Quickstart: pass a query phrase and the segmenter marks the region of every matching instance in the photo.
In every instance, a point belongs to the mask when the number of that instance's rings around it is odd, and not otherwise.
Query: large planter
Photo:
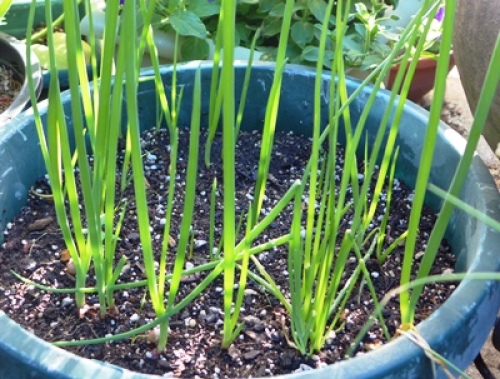
[[[462,369],[470,364],[482,346],[495,319],[500,302],[500,282],[467,280],[460,284],[451,297],[419,327],[421,335],[431,347]],[[0,314],[0,378],[142,378],[147,376],[132,373],[114,366],[80,358],[39,339],[24,330],[5,315]],[[11,220],[24,204],[31,184],[45,172],[31,111],[26,111],[0,133],[0,230]],[[432,365],[423,350],[405,338],[402,337],[370,353],[321,369],[290,375],[291,378],[432,378]],[[463,271],[497,271],[500,267],[499,245],[500,235],[468,215],[457,211],[453,216],[447,232],[447,238],[458,258],[457,269]],[[313,122],[312,103],[315,74],[314,70],[296,66],[287,66],[284,75],[278,129],[310,135]],[[405,108],[398,138],[400,149],[397,172],[398,178],[413,186],[422,149],[429,113],[410,103]],[[485,165],[477,156],[470,170],[462,196],[471,205],[500,221],[500,204],[498,191]],[[260,63],[254,65],[249,90],[253,100],[247,102],[242,128],[247,130],[261,127],[274,69],[272,64]],[[437,147],[439,153],[433,162],[432,181],[442,187],[448,186],[464,145],[464,140],[444,124],[440,125]],[[189,100],[192,96],[195,69],[198,62],[179,67],[177,79],[179,84],[184,86],[183,106],[179,114],[179,125],[188,125],[191,112]],[[155,125],[154,95],[153,82],[142,82],[139,91],[139,110],[142,125]],[[388,105],[389,93],[380,91],[368,120],[368,144],[372,142],[384,111]],[[211,63],[201,64],[203,115],[207,116],[211,70]],[[365,105],[370,89],[366,88],[350,106],[354,125]],[[242,86],[246,66],[237,66],[237,86]],[[70,93],[64,93],[62,97],[66,113],[70,114]],[[328,113],[327,90],[322,98],[325,103],[322,111],[325,120]],[[161,72],[165,81],[170,83],[171,69],[167,67]],[[357,87],[359,82],[349,79],[348,84],[350,93]],[[440,201],[436,198],[430,198],[430,204],[438,208]],[[41,103],[41,110],[44,118],[47,104]],[[325,74],[324,81],[326,87],[330,79]]]
[[[453,44],[458,69],[468,102],[473,113],[475,111],[494,45],[500,30],[500,4],[498,0],[484,0],[478,1],[458,0],[457,5]],[[500,141],[500,87],[497,92],[484,129],[483,134],[490,147],[495,151]]]
[[[10,67],[14,71],[16,79],[22,84],[18,94],[8,108],[0,114],[0,129],[6,121],[15,117],[24,110],[30,100],[30,95],[28,85],[27,70],[26,45],[14,38],[6,34],[0,33],[0,64]],[[37,97],[40,93],[42,88],[42,71],[38,60],[34,54],[31,55],[31,67],[33,74],[33,79],[36,87]]]

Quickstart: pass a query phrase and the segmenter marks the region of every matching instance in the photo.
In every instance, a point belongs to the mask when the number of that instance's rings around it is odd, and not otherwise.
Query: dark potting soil
[[[366,286],[354,290],[355,295],[345,306],[341,322],[330,335],[323,350],[312,357],[303,356],[287,343],[289,318],[282,305],[253,281],[248,281],[241,318],[246,323],[240,335],[228,350],[220,349],[222,324],[222,278],[219,278],[186,308],[171,319],[167,350],[159,353],[150,338],[154,333],[110,343],[67,348],[74,353],[88,358],[101,360],[136,371],[161,375],[170,374],[183,378],[270,376],[334,363],[345,358],[347,350],[358,332],[373,310],[373,301]],[[103,319],[99,317],[98,300],[95,295],[87,295],[85,309],[77,310],[72,296],[41,291],[16,279],[10,270],[39,283],[60,288],[74,286],[74,279],[50,199],[44,196],[51,193],[46,180],[41,180],[34,185],[27,204],[16,219],[4,230],[5,242],[0,250],[0,306],[11,318],[36,335],[48,341],[88,339],[121,333],[148,322],[155,318],[144,287],[116,292],[116,309],[109,311]],[[165,132],[148,132],[143,135],[144,163],[148,185],[149,212],[157,255],[159,251],[165,220],[165,200],[168,183],[169,139]],[[310,152],[310,139],[291,134],[277,134],[264,207],[268,208],[285,193],[291,182],[301,177]],[[217,137],[212,151],[212,164],[208,170],[202,162],[204,149],[200,149],[199,175],[193,225],[194,249],[187,257],[188,265],[198,265],[209,260],[208,244],[210,197],[213,178],[217,177],[221,190],[221,141]],[[260,135],[255,133],[240,135],[237,150],[237,193],[238,213],[247,206],[255,180],[255,169],[259,158]],[[117,256],[126,255],[129,261],[118,282],[125,283],[145,278],[135,219],[135,204],[130,201],[117,248]],[[379,299],[390,290],[398,286],[403,249],[399,246],[383,264],[372,258],[367,264]],[[394,240],[405,230],[409,216],[412,194],[403,184],[395,181],[387,240]],[[260,253],[257,257],[286,295],[288,290],[287,253],[285,246]],[[187,163],[188,133],[181,132],[175,206],[172,223],[172,247],[176,242],[182,213],[184,177]],[[415,322],[423,320],[451,294],[456,285],[447,283],[427,286],[418,305]],[[426,208],[420,226],[421,230],[414,270],[418,268],[429,233],[435,220],[435,214]],[[444,242],[431,272],[437,274],[453,271],[454,257]],[[290,223],[290,212],[284,212],[265,232],[259,242],[285,234]],[[399,327],[399,301],[395,297],[382,313],[393,336]],[[365,352],[387,342],[376,323],[364,339],[358,352]],[[184,277],[177,300],[184,298],[205,276],[201,274]],[[221,231],[222,194],[218,195],[216,235]],[[356,265],[354,256],[346,269],[353,270]],[[338,158],[338,173],[341,177],[342,158]],[[133,194],[130,187],[124,196]],[[91,277],[87,285],[94,284]]]

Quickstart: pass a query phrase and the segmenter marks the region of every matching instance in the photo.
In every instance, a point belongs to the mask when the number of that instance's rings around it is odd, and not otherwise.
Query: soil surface
[[[373,300],[365,284],[358,283],[349,301],[339,312],[341,317],[330,334],[323,349],[311,357],[303,356],[290,345],[290,319],[282,304],[253,280],[248,280],[240,319],[245,323],[241,333],[228,350],[220,349],[223,314],[222,294],[223,282],[219,277],[201,295],[171,319],[168,346],[166,352],[157,352],[154,341],[155,331],[116,342],[67,348],[75,354],[108,362],[136,371],[187,378],[269,376],[324,366],[342,360],[356,335],[373,310]],[[116,307],[108,311],[104,318],[99,317],[98,298],[91,294],[86,296],[86,307],[77,310],[72,296],[42,291],[15,278],[10,269],[38,283],[59,288],[71,288],[74,284],[74,275],[56,220],[47,182],[43,177],[34,187],[28,203],[16,220],[9,224],[4,232],[5,242],[0,250],[0,306],[10,317],[41,338],[50,341],[90,339],[124,332],[152,321],[155,317],[145,287],[116,291]],[[149,212],[158,257],[165,221],[165,199],[169,179],[169,139],[165,132],[148,132],[143,137],[144,160],[148,190]],[[285,193],[292,181],[301,177],[310,152],[310,141],[306,138],[290,134],[277,134],[264,206],[265,211]],[[203,153],[201,148],[194,219],[192,224],[193,248],[187,254],[187,267],[208,262],[210,254],[208,240],[211,186],[215,176],[221,184],[220,139],[216,139],[212,153],[212,164],[208,170],[201,161]],[[254,168],[258,164],[260,135],[252,133],[240,135],[237,151],[236,200],[239,214],[247,207],[255,180]],[[117,256],[124,255],[129,259],[118,282],[125,283],[144,279],[145,274],[136,224],[135,204],[130,200],[118,243]],[[367,265],[378,299],[398,285],[403,251],[399,246],[383,264],[373,257]],[[395,181],[389,224],[388,243],[398,237],[406,229],[412,194],[403,184]],[[177,190],[170,242],[171,248],[175,251],[182,216],[183,186],[188,158],[188,134],[182,131],[180,138]],[[280,247],[259,253],[256,257],[288,298],[287,248]],[[447,283],[427,286],[416,311],[416,323],[424,319],[450,295],[456,285]],[[291,221],[291,213],[289,208],[263,234],[257,243],[286,234]],[[435,220],[435,214],[427,208],[422,218],[418,252],[413,269],[417,269],[431,228]],[[377,322],[364,338],[356,352],[365,352],[387,342]],[[382,313],[390,334],[395,335],[400,325],[398,301],[395,297]],[[434,274],[453,271],[454,258],[444,243],[433,268]],[[183,299],[207,274],[184,276],[177,301]],[[216,211],[216,242],[220,237],[222,195],[218,193]],[[356,258],[352,256],[342,280],[346,281],[356,266]],[[342,158],[338,158],[339,169],[336,173],[340,180]],[[124,198],[134,193],[131,187],[125,191]],[[94,285],[91,274],[87,286]],[[349,226],[347,213],[345,227]]]

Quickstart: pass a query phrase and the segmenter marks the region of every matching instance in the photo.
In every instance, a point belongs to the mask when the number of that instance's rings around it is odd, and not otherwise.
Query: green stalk
[[[228,348],[233,334],[231,318],[231,309],[233,298],[233,288],[235,277],[235,259],[236,255],[234,250],[235,242],[235,201],[234,197],[235,191],[235,109],[234,90],[235,86],[234,61],[234,48],[235,44],[234,31],[236,8],[235,2],[230,0],[222,0],[221,7],[224,16],[222,20],[223,45],[223,60],[221,74],[221,89],[223,93],[222,113],[223,119],[223,151],[222,155],[223,161],[223,202],[224,206],[223,213],[223,229],[224,267],[223,301],[224,317],[222,348]]]
[[[222,102],[223,91],[221,91],[219,87],[220,73],[220,60],[222,41],[222,33],[218,32],[215,39],[215,47],[212,70],[209,103],[209,117],[208,134],[205,146],[205,164],[208,168],[210,165],[210,161],[211,147],[219,124]],[[217,30],[222,32],[222,23],[224,19],[224,8],[221,6]]]
[[[55,66],[55,53],[53,48],[49,50],[51,79],[49,90],[50,103],[48,109],[47,136],[45,133],[38,109],[31,72],[31,50],[28,43],[27,49],[28,69],[28,78],[35,118],[35,122],[46,167],[51,183],[57,218],[60,224],[63,237],[76,269],[76,289],[84,287],[91,257],[86,245],[82,232],[80,211],[78,207],[78,197],[74,181],[73,166],[69,150],[69,141],[59,93],[59,84],[57,70]],[[69,226],[70,222],[65,207],[65,188],[69,198],[71,217],[77,219],[73,222],[75,229],[75,238]],[[34,2],[30,11],[27,34],[28,40],[30,39],[34,16]],[[82,307],[85,301],[83,293],[78,292],[75,299],[77,306]],[[50,3],[46,1],[45,8],[46,20],[52,20],[51,8]],[[48,30],[48,40],[53,42],[53,30]],[[63,168],[65,172],[65,177],[63,182],[62,172]]]
[[[200,69],[198,68],[195,75],[193,104],[191,118],[189,156],[185,189],[185,195],[183,213],[180,231],[180,237],[176,253],[168,300],[167,305],[167,310],[172,309],[179,289],[182,277],[182,272],[184,268],[186,251],[189,241],[190,234],[194,210],[196,190],[198,163],[198,150],[200,139],[201,98],[201,80]],[[164,350],[166,343],[166,338],[163,342],[161,339],[157,349]]]
[[[210,222],[209,239],[209,255],[211,261],[215,260],[220,254],[216,255],[214,251],[215,245],[215,223],[216,201],[217,181],[215,177],[212,184],[210,200],[210,214],[209,218]]]
[[[238,320],[243,302],[248,274],[249,274],[250,244],[248,237],[253,223],[251,219],[252,215],[249,211],[246,227],[246,232],[243,244],[243,256],[242,263],[240,267],[240,278],[237,296],[234,308],[234,312],[231,317],[231,327],[232,335],[224,339],[222,347],[224,348],[228,348],[244,327],[243,323],[238,324]],[[251,205],[250,203],[249,209],[251,209]]]
[[[150,223],[148,211],[144,171],[141,152],[140,131],[137,109],[138,109],[137,88],[138,83],[137,78],[137,72],[138,58],[136,54],[137,48],[137,44],[135,35],[136,25],[136,19],[134,10],[136,7],[136,0],[130,0],[125,3],[123,13],[123,22],[128,27],[121,29],[121,39],[129,42],[121,46],[128,51],[128,55],[133,58],[128,61],[125,70],[125,87],[126,105],[128,124],[128,132],[130,137],[132,170],[134,183],[135,200],[136,204],[139,233],[143,252],[143,257],[147,280],[149,294],[155,313],[159,316],[163,314],[165,310],[163,302],[159,295],[156,278],[154,263],[152,240],[149,228]],[[162,323],[160,327],[160,334],[167,333]]]
[[[322,26],[319,49],[314,88],[313,129],[311,153],[309,161],[310,168],[308,180],[309,188],[309,198],[306,219],[304,248],[303,252],[304,256],[304,283],[301,291],[304,297],[303,313],[306,315],[312,316],[310,307],[313,303],[313,288],[317,271],[315,266],[321,261],[316,259],[313,247],[314,231],[313,233],[316,209],[316,197],[319,161],[321,116],[321,87],[323,80],[322,74],[325,57],[325,50],[328,31],[328,24],[333,7],[334,1],[330,0],[326,8]],[[342,10],[341,4],[337,4],[337,18]],[[336,27],[342,29],[341,22]],[[347,8],[351,2],[348,1]]]
[[[160,256],[159,271],[159,279],[158,284],[160,297],[164,299],[165,286],[167,254],[169,248],[172,214],[174,203],[174,199],[177,171],[176,165],[178,153],[178,130],[172,128],[170,135],[171,136],[170,143],[171,148],[170,153],[170,158],[169,173],[170,177],[168,191],[165,219],[166,220],[163,235],[162,247]]]
[[[403,286],[410,281],[411,270],[414,260],[416,242],[419,231],[420,218],[425,198],[427,182],[429,182],[430,172],[435,149],[442,106],[444,101],[446,78],[449,65],[449,53],[451,46],[453,22],[454,18],[455,0],[449,0],[449,6],[445,15],[444,28],[441,43],[441,52],[437,69],[436,78],[442,78],[442,80],[437,79],[435,85],[433,102],[431,108],[428,125],[425,136],[425,143],[423,147],[415,187],[415,193],[411,210],[402,268],[400,284]],[[402,292],[400,296],[400,305],[402,324],[413,324],[414,312],[409,292]],[[431,0],[426,0],[424,7],[429,7]],[[429,22],[424,29],[429,30],[430,24]],[[436,8],[431,17],[435,14]]]
[[[393,191],[393,186],[396,168],[396,164],[397,158],[399,154],[399,146],[395,152],[393,157],[389,175],[388,180],[388,187],[385,206],[386,210],[383,216],[382,220],[380,224],[380,231],[378,239],[376,252],[376,256],[380,263],[384,262],[392,251],[392,249],[387,249],[382,253],[382,248],[385,241],[386,234],[389,217],[391,206]],[[400,238],[397,238],[394,247],[396,247],[399,243]],[[402,233],[403,239],[406,238],[407,232]]]
[[[266,110],[262,135],[261,150],[257,175],[257,181],[255,186],[254,197],[255,201],[253,210],[254,214],[253,219],[256,223],[260,214],[265,193],[268,174],[274,138],[277,118],[278,114],[283,71],[286,63],[286,49],[290,32],[291,23],[295,2],[294,0],[286,0],[285,7],[281,29],[278,49],[275,66],[275,71],[268,101],[266,105]]]
[[[236,123],[236,130],[235,132],[236,138],[238,137],[244,112],[251,74],[252,65],[253,61],[256,44],[257,41],[260,36],[261,30],[262,29],[258,29],[254,35],[251,45],[250,49],[250,53],[245,72],[245,76],[239,101],[239,106],[237,114]]]
[[[428,245],[423,258],[417,275],[417,279],[423,278],[429,275],[437,252],[455,205],[447,197],[458,197],[463,184],[468,174],[471,163],[475,154],[476,147],[487,119],[491,105],[495,97],[497,87],[500,80],[500,73],[498,69],[500,62],[500,35],[496,41],[495,47],[490,60],[484,83],[489,83],[482,88],[465,150],[460,160],[450,187],[448,191],[448,195],[444,197],[445,201],[441,209],[437,220],[429,238]],[[416,286],[411,295],[410,304],[410,309],[414,309],[423,288],[420,286]],[[447,62],[446,58],[438,62],[438,75],[442,72]],[[444,82],[438,95],[444,95]],[[454,13],[449,12],[453,15],[449,18],[453,20]],[[449,39],[441,43],[450,43]],[[444,50],[446,46],[441,45]],[[433,186],[435,192],[437,187]]]
[[[292,224],[290,231],[292,237],[289,242],[288,265],[289,278],[290,296],[291,300],[290,302],[291,330],[292,336],[301,354],[305,354],[307,347],[307,334],[305,326],[304,312],[301,311],[303,305],[302,294],[302,282],[301,278],[303,274],[303,242],[301,239],[302,230],[301,229],[301,220],[302,192],[297,192],[295,197]]]

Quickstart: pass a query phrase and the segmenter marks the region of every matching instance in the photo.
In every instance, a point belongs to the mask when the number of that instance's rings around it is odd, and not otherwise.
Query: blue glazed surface
[[[58,70],[59,88],[60,86],[61,90],[65,90],[69,89],[69,81],[68,70]],[[50,80],[51,76],[49,71],[47,70],[43,70],[43,75],[42,73],[43,79],[43,88],[47,89],[49,88]],[[89,76],[90,78],[92,74],[92,72],[91,67],[89,65],[87,72]]]
[[[495,319],[500,302],[500,283],[468,280],[462,283],[444,305],[419,326],[420,334],[432,348],[463,369],[470,364],[483,344]],[[131,373],[120,368],[81,358],[54,347],[26,332],[0,311],[0,378],[145,378],[149,376]],[[31,111],[26,111],[10,124],[0,129],[0,230],[14,217],[24,203],[30,186],[44,171]],[[372,352],[325,368],[287,376],[291,378],[432,378],[432,364],[421,349],[405,338],[398,339]],[[500,235],[461,212],[455,212],[446,236],[458,258],[458,269],[473,271],[499,271],[500,257],[498,250]],[[313,101],[314,71],[304,67],[288,66],[284,72],[282,99],[278,119],[278,128],[306,134],[311,134]],[[399,178],[412,185],[422,148],[429,113],[409,102],[401,122],[398,142],[400,149],[397,172]],[[483,162],[476,156],[461,195],[469,204],[500,221],[500,203],[497,188]],[[441,124],[436,155],[434,160],[431,181],[442,187],[447,187],[465,142],[446,125]],[[254,64],[243,129],[253,129],[262,124],[264,108],[274,72],[272,64]],[[181,109],[179,124],[189,125],[190,103],[194,80],[194,69],[200,63],[192,63],[181,67],[178,72],[178,83],[184,83],[183,103],[185,107]],[[155,126],[156,118],[151,82],[145,82],[140,86],[139,103],[142,126],[146,128]],[[390,106],[388,94],[382,90],[378,95],[367,125],[368,139],[372,138],[385,108]],[[204,106],[206,110],[210,80],[211,63],[202,63],[202,79]],[[370,92],[366,88],[350,106],[354,124]],[[237,70],[237,83],[241,86],[245,68],[242,64]],[[324,117],[327,113],[328,96],[325,90],[322,111]],[[62,99],[69,114],[70,93],[65,93]],[[167,86],[170,76],[170,70],[167,66],[162,72]],[[358,81],[350,80],[348,84],[351,92],[357,87]],[[429,203],[438,208],[439,200],[429,197]],[[445,378],[444,373],[438,370],[438,377]],[[329,79],[325,74],[325,89]]]

